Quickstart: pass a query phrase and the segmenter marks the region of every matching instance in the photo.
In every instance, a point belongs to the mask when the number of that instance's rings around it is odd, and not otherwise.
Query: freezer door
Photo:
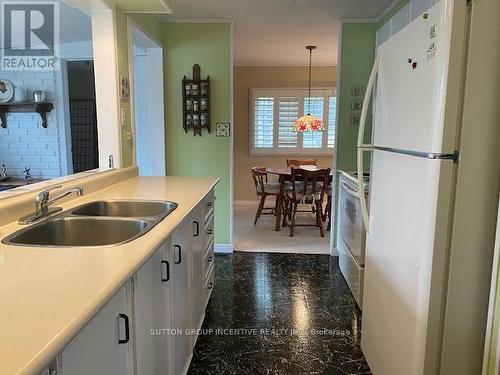
[[[443,1],[426,11],[427,17],[419,17],[379,47],[379,68],[376,87],[373,135],[373,142],[375,146],[424,152],[443,153],[451,152],[454,150],[442,150],[445,99],[448,68],[450,33],[449,21],[441,9],[445,2]]]
[[[370,198],[370,229],[366,241],[362,339],[362,348],[374,375],[423,375],[426,342],[428,329],[429,311],[429,302],[431,291],[431,271],[434,278],[437,271],[433,269],[433,257],[439,173],[441,168],[454,168],[451,161],[434,160],[384,151],[374,150]]]

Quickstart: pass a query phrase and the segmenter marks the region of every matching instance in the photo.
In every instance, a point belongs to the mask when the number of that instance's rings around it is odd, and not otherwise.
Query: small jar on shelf
[[[207,95],[208,91],[208,86],[206,82],[202,82],[204,83],[201,83],[200,92],[202,96]]]
[[[200,104],[201,102],[200,108],[201,106],[201,111],[206,111],[208,107],[207,103],[207,99],[206,98],[202,98],[204,99],[201,99]]]
[[[195,96],[199,95],[199,88],[198,84],[192,84],[191,88],[193,89],[191,91],[193,96]]]
[[[206,126],[208,123],[208,115],[206,113],[202,113],[204,114],[201,114],[200,118],[201,126]]]

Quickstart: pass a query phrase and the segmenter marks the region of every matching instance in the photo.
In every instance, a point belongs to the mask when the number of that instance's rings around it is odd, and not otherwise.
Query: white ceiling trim
[[[377,19],[373,18],[359,18],[357,19],[342,19],[342,23],[376,23],[377,21]]]

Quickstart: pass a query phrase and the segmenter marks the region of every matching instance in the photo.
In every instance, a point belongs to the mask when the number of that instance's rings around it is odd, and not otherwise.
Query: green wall
[[[351,124],[351,88],[355,85],[361,85],[364,92],[373,65],[375,53],[375,43],[376,23],[345,22],[342,26],[341,41],[340,64],[340,83],[338,101],[338,108],[339,114],[338,125],[337,168],[343,170],[356,170],[356,165],[358,124]],[[365,134],[368,137],[364,140],[369,142],[371,131],[371,109],[367,118]],[[369,168],[369,159],[365,163],[365,169]]]
[[[227,23],[170,23],[163,26],[164,60],[166,135],[167,174],[179,176],[213,176],[221,179],[216,189],[216,225],[215,241],[219,244],[230,244],[230,137],[215,137],[215,122],[230,122],[231,118],[230,102],[231,62],[231,25]],[[191,77],[193,64],[200,64],[202,77],[209,75],[211,82],[211,117],[212,131],[210,135],[204,129],[201,136],[193,136],[192,132],[185,133],[182,124],[182,97],[181,82],[184,75]]]
[[[353,98],[351,94],[352,85],[362,85],[364,93],[373,64],[375,53],[375,43],[376,23],[343,22],[342,26],[341,39],[341,47],[339,51],[339,69],[338,120],[336,161],[338,170],[352,171],[357,169],[357,146],[358,124],[351,124],[351,102]],[[365,142],[369,142],[371,133],[371,109],[367,118],[365,133]],[[339,180],[337,178],[335,192],[335,207],[338,207]],[[365,170],[369,170],[370,166],[369,154],[365,152],[364,166]],[[337,220],[334,220],[334,245],[337,240]]]

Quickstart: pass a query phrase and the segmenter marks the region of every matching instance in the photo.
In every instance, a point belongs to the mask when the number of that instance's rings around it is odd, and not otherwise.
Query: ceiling
[[[308,65],[308,53],[305,49],[306,44],[314,44],[318,47],[313,56],[313,65],[337,65],[337,41],[342,19],[377,19],[395,0],[209,0],[173,0],[172,5],[173,14],[160,16],[163,21],[233,20],[234,24],[234,61],[236,65]]]

